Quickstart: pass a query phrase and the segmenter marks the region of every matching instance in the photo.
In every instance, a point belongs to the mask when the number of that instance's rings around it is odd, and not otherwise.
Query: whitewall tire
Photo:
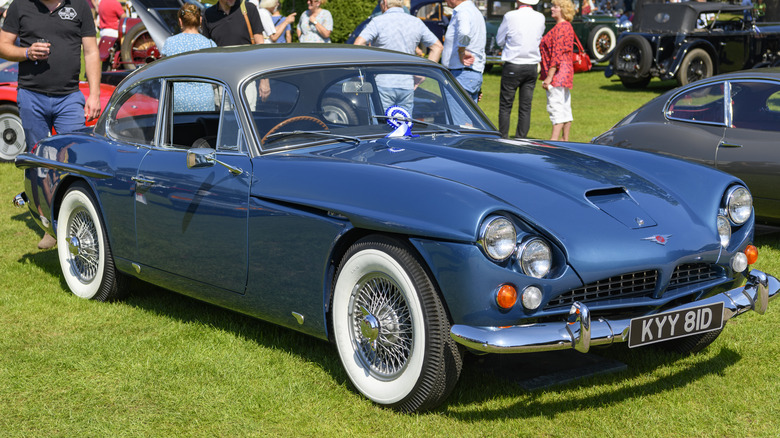
[[[462,359],[459,349],[449,335],[449,321],[435,287],[419,262],[401,242],[379,236],[359,241],[349,249],[338,270],[333,292],[332,315],[334,337],[341,361],[347,374],[357,390],[376,403],[407,412],[430,409],[439,404],[452,391],[460,372]]]

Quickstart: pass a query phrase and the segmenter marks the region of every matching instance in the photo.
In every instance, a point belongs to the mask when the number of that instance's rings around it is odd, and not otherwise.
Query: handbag
[[[592,66],[590,57],[584,49],[581,43],[575,34],[574,39],[574,49],[572,57],[573,59],[573,67],[574,73],[585,72],[591,70]]]

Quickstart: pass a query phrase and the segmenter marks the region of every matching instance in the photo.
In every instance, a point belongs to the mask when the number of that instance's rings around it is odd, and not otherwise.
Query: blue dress
[[[183,112],[196,112],[213,111],[215,110],[213,85],[200,83],[176,83],[174,86],[174,113]],[[165,56],[171,56],[177,54],[216,46],[215,42],[198,33],[179,33],[168,38],[164,44],[161,53]]]

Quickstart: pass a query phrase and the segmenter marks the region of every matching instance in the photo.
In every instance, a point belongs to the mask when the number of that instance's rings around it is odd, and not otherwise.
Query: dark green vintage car
[[[631,22],[608,14],[593,13],[583,16],[579,8],[572,22],[573,27],[577,36],[594,62],[603,62],[616,46],[618,34],[631,28]],[[498,29],[503,19],[504,14],[516,8],[516,0],[499,0],[497,1],[488,1],[486,13],[487,41],[486,53],[488,65],[501,63],[501,48],[496,43],[496,37]],[[556,24],[550,13],[551,1],[540,1],[534,8],[546,16],[546,32]],[[575,5],[580,4],[576,0]]]

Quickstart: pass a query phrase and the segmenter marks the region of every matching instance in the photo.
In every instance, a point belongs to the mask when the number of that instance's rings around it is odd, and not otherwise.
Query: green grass
[[[766,315],[746,314],[730,322],[718,340],[700,355],[682,358],[649,350],[629,350],[623,346],[596,351],[601,355],[626,362],[629,369],[538,392],[530,392],[491,374],[473,357],[466,361],[459,383],[449,400],[436,412],[407,416],[374,406],[352,390],[331,344],[147,285],[137,285],[126,302],[108,304],[79,300],[69,293],[60,274],[55,251],[39,251],[34,247],[41,235],[25,212],[13,208],[8,200],[22,189],[22,172],[9,163],[0,163],[0,330],[0,437],[144,436],[512,436],[687,437],[776,436],[780,426],[780,381],[776,378],[780,344],[780,302],[774,301]],[[575,138],[586,140],[603,131],[640,104],[664,90],[656,85],[649,91],[629,93],[597,72],[577,75],[574,92]],[[780,236],[771,233],[757,240],[761,255],[758,267],[772,273],[780,273]],[[549,124],[544,108],[544,94],[535,96],[532,136],[547,137]],[[483,106],[495,121],[498,75],[487,75]]]

